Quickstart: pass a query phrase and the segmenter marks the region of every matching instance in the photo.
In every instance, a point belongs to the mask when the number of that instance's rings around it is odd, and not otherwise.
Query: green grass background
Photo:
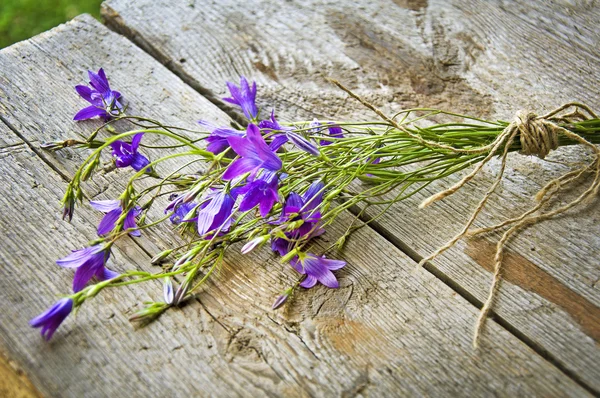
[[[67,21],[80,14],[87,13],[99,18],[100,5],[103,0],[0,0],[0,49],[19,41],[24,40],[44,31],[48,30],[62,23]]]

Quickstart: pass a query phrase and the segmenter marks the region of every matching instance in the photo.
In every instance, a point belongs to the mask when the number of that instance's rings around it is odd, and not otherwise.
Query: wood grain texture
[[[42,397],[31,383],[21,369],[15,368],[14,364],[10,361],[0,352],[0,396],[12,398],[33,398]]]
[[[361,1],[348,8],[344,3],[318,0],[285,2],[269,1],[200,3],[192,1],[175,6],[159,1],[139,1],[109,0],[102,7],[108,26],[125,34],[215,103],[226,94],[222,80],[235,81],[241,74],[259,81],[259,103],[265,107],[274,107],[283,120],[311,119],[316,116],[332,119],[372,117],[326,81],[326,77],[336,77],[386,112],[416,106],[440,107],[490,118],[510,119],[516,110],[524,108],[544,112],[570,100],[582,101],[599,110],[600,89],[596,80],[600,66],[598,49],[600,12],[593,2],[465,1]],[[591,204],[584,210],[529,229],[511,244],[512,252],[522,260],[511,262],[513,278],[504,282],[495,311],[505,322],[579,381],[600,392],[600,351],[598,347],[600,291],[597,282],[600,278],[600,226],[597,205]],[[416,258],[429,254],[455,234],[498,168],[493,164],[472,187],[443,203],[421,212],[415,209],[422,199],[455,181],[448,180],[395,207],[376,226],[378,231]],[[513,155],[501,192],[482,221],[488,223],[508,215],[517,215],[541,185],[565,169],[555,164]],[[437,273],[478,302],[485,300],[491,276],[486,268],[487,243],[462,243],[432,264]],[[566,148],[556,152],[550,160],[571,161],[585,156],[580,148]],[[540,278],[540,283],[529,282],[533,278]]]
[[[244,257],[233,251],[215,279],[200,296],[199,300],[167,313],[149,327],[134,332],[126,320],[140,300],[160,298],[161,288],[134,287],[102,293],[66,322],[49,345],[40,340],[38,332],[29,328],[26,321],[47,307],[51,297],[69,290],[71,274],[55,267],[53,261],[94,237],[98,214],[85,206],[79,208],[71,224],[59,220],[58,203],[66,184],[82,154],[73,150],[50,154],[37,150],[39,141],[60,138],[72,130],[91,128],[98,122],[76,124],[69,119],[80,105],[70,86],[80,82],[81,70],[104,65],[114,87],[121,89],[132,108],[181,121],[207,116],[227,121],[217,109],[125,39],[107,30],[87,15],[40,36],[0,51],[1,138],[8,143],[22,138],[23,142],[1,148],[0,241],[0,296],[6,308],[0,314],[0,348],[25,371],[40,393],[51,396],[140,396],[171,395],[233,396],[430,395],[560,395],[587,396],[587,392],[501,327],[490,324],[498,339],[476,355],[470,349],[469,330],[478,310],[429,273],[411,274],[415,262],[368,228],[354,235],[342,257],[350,264],[339,273],[341,289],[329,290],[321,287],[302,293],[284,313],[269,310],[273,297],[293,280],[293,270],[281,266],[266,250]],[[139,240],[121,241],[110,264],[117,271],[132,268],[146,269],[150,254],[172,243],[166,228]],[[103,199],[112,197],[122,185],[127,170],[110,171],[97,176],[88,193]],[[340,232],[349,219],[347,213],[321,243]]]

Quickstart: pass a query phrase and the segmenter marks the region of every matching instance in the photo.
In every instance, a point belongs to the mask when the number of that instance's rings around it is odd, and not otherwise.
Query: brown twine
[[[497,244],[494,258],[493,277],[487,298],[480,311],[473,338],[473,347],[477,349],[482,331],[499,288],[502,274],[502,263],[506,244],[518,231],[566,212],[588,199],[599,194],[600,188],[600,151],[598,147],[576,134],[555,123],[562,122],[568,123],[574,120],[598,119],[598,117],[587,105],[573,102],[565,104],[542,116],[537,116],[532,112],[518,111],[514,119],[493,142],[483,147],[468,149],[458,149],[451,146],[429,141],[400,125],[394,120],[338,82],[332,79],[333,83],[396,128],[427,147],[446,150],[453,153],[474,154],[489,153],[472,171],[451,187],[428,198],[418,207],[422,208],[451,195],[468,183],[498,152],[500,148],[504,146],[501,157],[501,165],[497,176],[478,204],[471,216],[460,232],[447,243],[430,255],[419,262],[419,268],[456,244],[461,238],[497,231],[505,227],[510,226],[503,234]],[[558,148],[558,138],[560,134],[589,148],[594,154],[593,160],[588,164],[568,172],[546,184],[535,196],[537,204],[519,216],[489,227],[469,230],[489,199],[501,182],[506,165],[509,149],[518,134],[523,155],[534,155],[544,159],[550,151]],[[559,192],[577,181],[587,173],[593,173],[594,177],[588,188],[575,199],[553,210],[539,213]],[[572,112],[556,116],[568,108],[574,108]]]
[[[530,112],[518,111],[514,120],[499,136],[504,138],[498,141],[500,145],[505,145],[501,158],[502,163],[498,174],[494,182],[485,194],[461,231],[448,242],[433,253],[419,262],[419,267],[455,245],[460,239],[466,236],[470,237],[484,233],[494,232],[507,226],[512,225],[502,236],[497,243],[495,252],[492,283],[487,298],[482,307],[478,318],[473,340],[474,348],[478,348],[479,340],[486,320],[489,315],[496,295],[500,286],[503,258],[506,244],[517,232],[527,227],[552,218],[571,209],[590,197],[597,195],[600,188],[600,150],[588,141],[557,124],[549,118],[567,107],[580,105],[568,104],[546,115],[539,117]],[[551,181],[536,194],[535,198],[538,203],[519,217],[508,219],[498,224],[484,228],[469,230],[503,177],[508,150],[518,132],[522,148],[521,153],[525,155],[535,155],[543,159],[552,150],[558,148],[558,136],[561,134],[591,149],[595,155],[593,161],[578,169],[570,171]],[[541,210],[560,190],[573,183],[585,174],[590,172],[594,173],[595,177],[590,185],[580,196],[563,206],[537,215],[532,215]],[[472,179],[491,158],[487,156],[474,170],[452,187],[434,195],[424,201],[420,206],[423,207],[451,195]],[[588,119],[581,113],[576,111],[568,115]],[[586,107],[582,107],[594,118],[594,113]],[[559,120],[566,120],[566,115]]]

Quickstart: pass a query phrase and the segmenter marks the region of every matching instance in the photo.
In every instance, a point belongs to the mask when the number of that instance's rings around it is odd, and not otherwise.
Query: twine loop
[[[517,112],[513,124],[519,132],[519,136],[522,149],[520,154],[527,155],[535,155],[542,159],[546,157],[550,151],[558,148],[558,134],[561,128],[554,123],[544,118],[538,116],[534,113],[521,110]]]

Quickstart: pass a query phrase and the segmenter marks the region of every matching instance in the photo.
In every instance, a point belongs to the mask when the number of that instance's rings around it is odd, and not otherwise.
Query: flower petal
[[[92,93],[92,89],[87,86],[80,85],[76,85],[78,86],[75,86],[75,89],[80,96],[87,101],[93,104],[94,105],[98,105],[98,101],[94,101],[91,97]]]
[[[92,105],[82,109],[75,115],[73,120],[79,121],[84,120],[90,119],[95,117],[107,115],[105,110]]]
[[[124,221],[124,226],[123,224],[124,229],[130,229],[132,228],[136,229],[131,231],[129,233],[130,236],[138,237],[141,236],[141,232],[135,228],[137,228],[136,217],[135,219],[137,211],[136,208],[132,208],[134,209],[129,210]]]
[[[107,213],[113,210],[118,209],[121,207],[120,201],[118,200],[103,200],[101,201],[90,201],[90,205],[96,210],[106,213]]]
[[[142,138],[143,138],[144,133],[137,133],[139,134],[135,134],[132,138],[131,145],[131,149],[132,153],[136,153],[138,150],[138,148]]]
[[[88,71],[88,76],[90,80],[90,83],[94,89],[103,94],[109,91],[110,89],[107,79],[102,68],[100,68],[97,74],[91,71]]]
[[[311,288],[315,286],[317,282],[317,279],[313,276],[309,274],[308,273],[306,277],[300,284],[300,286],[307,289]]]
[[[285,135],[287,135],[289,139],[295,146],[304,151],[314,156],[319,156],[320,153],[316,146],[309,141],[301,135],[294,132],[289,132]]]
[[[105,215],[102,219],[98,226],[98,230],[97,231],[98,235],[104,235],[109,233],[115,228],[115,224],[123,212],[120,206],[119,208],[112,210]]]
[[[260,162],[252,158],[240,158],[231,163],[228,167],[222,178],[224,180],[230,180],[255,169],[260,166]]]
[[[135,153],[132,157],[131,164],[130,164],[133,169],[137,171],[139,171],[143,169],[150,164],[150,162],[148,158],[147,158],[143,155],[139,153]],[[145,171],[146,173],[150,173],[152,171],[150,166]]]
[[[103,249],[99,244],[95,246],[88,247],[81,249],[75,250],[69,255],[63,258],[56,261],[58,265],[64,268],[77,268],[81,266],[92,258],[92,256],[98,253]]]
[[[303,262],[304,268],[307,274],[314,276],[321,283],[326,286],[331,288],[335,288],[339,287],[338,282],[333,273],[327,268],[326,264],[326,259],[319,257],[315,257],[309,254]]]
[[[119,276],[120,276],[120,274],[105,267],[99,267],[95,275],[98,280],[103,281],[113,279]]]
[[[73,281],[73,291],[76,293],[83,289],[87,283],[91,280],[98,270],[96,264],[91,262],[80,267],[76,270]]]

